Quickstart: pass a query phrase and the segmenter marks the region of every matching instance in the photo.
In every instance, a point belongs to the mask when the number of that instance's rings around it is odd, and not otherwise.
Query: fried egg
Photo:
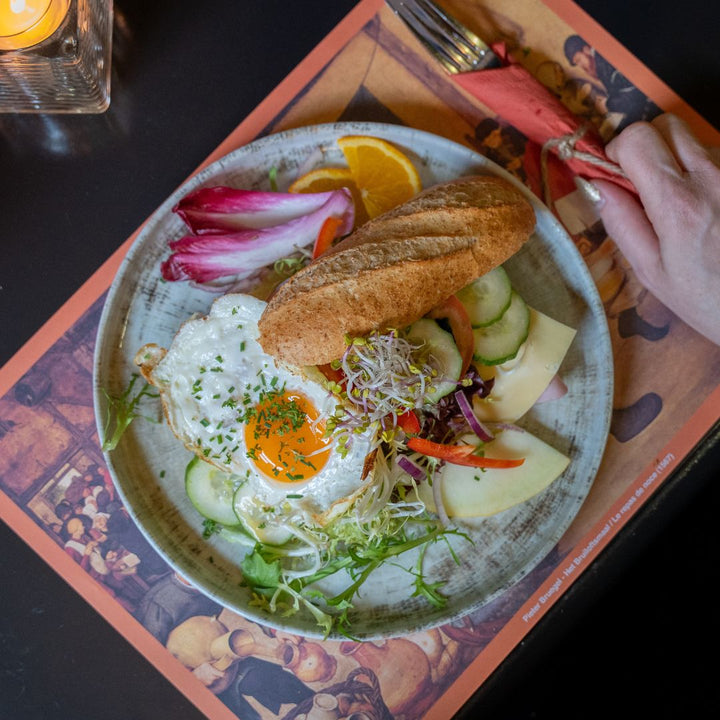
[[[363,480],[363,469],[371,438],[358,435],[342,452],[325,432],[325,422],[334,412],[338,401],[327,389],[298,370],[280,365],[259,346],[258,321],[267,303],[247,294],[229,294],[216,299],[208,315],[189,318],[181,327],[167,350],[148,344],[137,353],[136,360],[147,380],[159,389],[166,418],[174,434],[200,458],[237,477],[244,487],[236,507],[238,515],[275,512],[281,506],[286,513],[301,512],[321,525],[346,506],[370,480]]]

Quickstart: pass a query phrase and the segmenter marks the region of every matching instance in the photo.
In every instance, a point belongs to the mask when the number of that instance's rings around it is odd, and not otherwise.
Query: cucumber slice
[[[512,293],[512,284],[503,266],[498,266],[492,270],[478,278],[457,293],[458,298],[468,313],[471,323],[474,328],[487,326],[495,322],[503,315],[510,305]]]
[[[497,321],[485,327],[473,329],[475,343],[474,352],[474,360],[486,365],[498,365],[515,357],[519,349],[528,337],[530,321],[530,311],[524,300],[517,292],[513,291],[509,307]]]
[[[438,371],[437,382],[432,383],[434,389],[426,395],[428,402],[435,402],[456,389],[462,370],[462,358],[451,333],[444,330],[432,319],[422,318],[411,325],[407,330],[406,339],[412,343],[422,345],[421,353],[427,353],[427,361]]]
[[[239,478],[229,473],[225,473],[196,456],[191,460],[186,469],[185,480],[186,493],[194,506],[202,516],[226,526],[236,526],[239,522],[233,507],[233,500],[237,483]]]
[[[250,534],[241,524],[234,527],[229,527],[225,526],[221,527],[218,534],[222,538],[233,543],[237,543],[250,548],[254,547],[257,543],[257,539]]]
[[[273,518],[272,510],[263,503],[258,502],[249,483],[242,483],[235,492],[233,500],[233,506],[236,514],[246,531],[259,542],[270,545],[283,545],[292,539],[293,535],[282,522]]]

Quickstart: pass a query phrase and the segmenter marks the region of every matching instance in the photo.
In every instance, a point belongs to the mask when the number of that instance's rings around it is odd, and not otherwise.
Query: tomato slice
[[[454,464],[482,468],[490,468],[505,469],[521,466],[524,462],[524,458],[511,459],[483,457],[473,454],[474,447],[467,445],[448,445],[417,437],[412,437],[407,442],[408,448],[416,452]]]
[[[466,309],[455,295],[452,295],[432,310],[427,315],[434,319],[447,318],[454,339],[462,358],[462,376],[466,373],[472,360],[474,351],[474,339],[472,326]]]
[[[316,366],[323,374],[326,379],[332,382],[335,382],[340,385],[344,384],[346,379],[344,372],[340,369],[334,369],[330,363]]]
[[[413,410],[409,410],[397,417],[397,424],[405,433],[414,435],[420,432],[421,428],[419,419]]]
[[[337,235],[337,231],[342,223],[342,219],[337,217],[329,216],[323,223],[314,244],[312,256],[314,259],[325,253],[332,245],[333,241]]]

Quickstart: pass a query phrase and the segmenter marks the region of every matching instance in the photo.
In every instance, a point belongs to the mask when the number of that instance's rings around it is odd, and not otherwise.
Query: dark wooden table
[[[111,110],[94,117],[0,116],[0,364],[4,363],[162,201],[355,4],[352,0],[325,0],[197,3],[186,0],[116,0],[117,24]],[[715,589],[719,580],[716,517],[720,501],[720,448],[709,441],[688,469],[670,480],[484,686],[466,716],[487,718],[696,717],[720,701],[712,657],[720,636]],[[200,713],[8,528],[0,524],[0,720],[200,718]],[[720,128],[720,53],[720,9],[706,0],[665,1],[580,0],[583,7],[711,122]]]

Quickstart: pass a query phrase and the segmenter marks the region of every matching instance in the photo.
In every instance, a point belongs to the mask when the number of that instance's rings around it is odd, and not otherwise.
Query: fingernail
[[[581,177],[576,176],[574,179],[575,184],[579,191],[594,205],[598,207],[603,204],[604,200],[597,186]]]

